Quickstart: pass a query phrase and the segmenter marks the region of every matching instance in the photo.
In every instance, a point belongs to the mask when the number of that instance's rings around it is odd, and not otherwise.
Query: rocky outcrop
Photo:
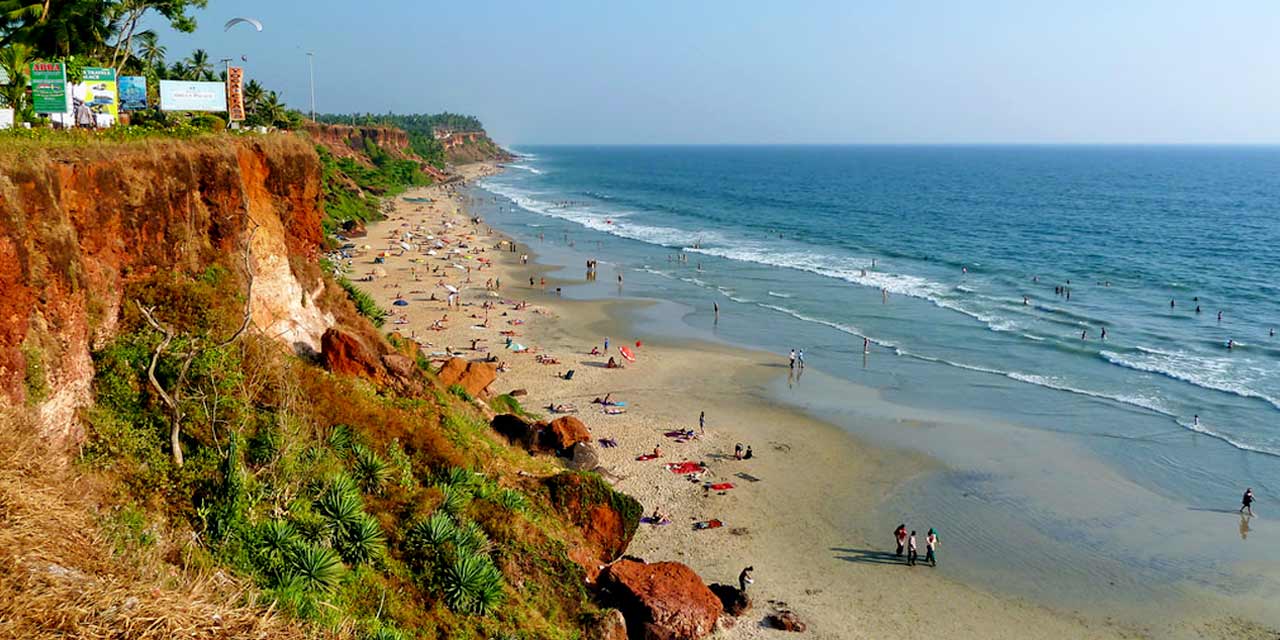
[[[580,471],[591,471],[599,468],[599,454],[597,449],[589,442],[579,442],[569,451],[567,466],[572,469]]]
[[[628,640],[626,621],[622,613],[616,609],[606,609],[598,616],[593,619],[587,624],[584,635],[585,640]]]
[[[767,627],[784,631],[795,632],[803,632],[807,629],[807,625],[798,618],[794,612],[788,610],[784,610],[767,615],[763,622]]]
[[[751,608],[752,602],[748,594],[735,586],[717,583],[708,587],[720,600],[724,609],[725,614],[735,617],[741,616]]]
[[[336,157],[352,159],[367,166],[373,166],[366,153],[367,145],[376,145],[393,156],[402,159],[417,159],[411,155],[409,135],[403,130],[395,127],[383,126],[356,126],[324,124],[310,122],[305,124],[304,130],[317,142],[323,145]]]
[[[600,571],[600,565],[616,559],[626,550],[638,526],[643,507],[634,498],[616,491],[597,474],[574,471],[566,471],[545,480],[553,505],[582,531],[586,544],[570,555],[587,572],[589,580],[594,580]]]
[[[308,258],[317,254],[321,238],[320,168],[313,146],[290,134],[262,136],[228,136],[190,141],[155,141],[58,147],[13,146],[0,153],[0,354],[0,403],[31,407],[37,414],[44,435],[55,440],[76,440],[82,435],[76,412],[90,401],[93,370],[90,352],[114,336],[129,285],[162,272],[198,273],[243,251],[247,241],[254,282],[250,303],[254,331],[280,337],[300,350],[319,351],[321,336],[333,319],[318,301],[326,289]]]
[[[711,634],[723,610],[721,602],[694,571],[686,565],[675,562],[646,563],[638,559],[625,558],[611,565],[600,575],[600,584],[605,597],[623,612],[631,638],[642,638],[646,640],[696,640]]]
[[[339,328],[331,328],[322,335],[321,357],[326,369],[335,373],[362,376],[378,382],[385,382],[387,378],[379,357],[373,349],[359,336]]]
[[[445,362],[437,373],[437,378],[440,384],[447,388],[458,385],[470,395],[475,398],[488,398],[488,386],[497,378],[497,366],[491,363],[477,362],[469,362],[462,358],[455,357]]]
[[[567,453],[574,445],[592,441],[590,432],[582,421],[573,416],[562,416],[550,422],[541,432],[540,436],[541,444],[544,448],[561,453]]]

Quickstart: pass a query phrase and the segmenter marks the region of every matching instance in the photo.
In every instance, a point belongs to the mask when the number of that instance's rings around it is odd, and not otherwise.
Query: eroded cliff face
[[[411,152],[409,136],[405,131],[393,127],[379,126],[356,126],[321,124],[308,122],[304,129],[317,143],[322,144],[336,156],[352,158],[364,164],[370,164],[366,154],[366,143],[376,145],[391,155],[403,159],[417,159]]]
[[[128,283],[163,270],[197,271],[227,254],[242,254],[247,242],[254,282],[250,304],[254,329],[283,340],[301,351],[319,351],[321,337],[334,318],[317,304],[325,288],[312,260],[322,240],[319,162],[310,143],[290,134],[266,136],[214,137],[189,141],[155,141],[61,149],[20,148],[0,151],[0,354],[0,404],[26,405],[36,411],[44,434],[54,440],[74,441],[83,435],[75,414],[91,401],[92,350],[112,337]]]

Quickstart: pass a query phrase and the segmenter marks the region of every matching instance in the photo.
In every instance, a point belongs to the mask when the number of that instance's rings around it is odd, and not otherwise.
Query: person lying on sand
[[[624,367],[614,359],[615,358],[611,356],[608,361],[606,365],[606,369],[619,369]]]

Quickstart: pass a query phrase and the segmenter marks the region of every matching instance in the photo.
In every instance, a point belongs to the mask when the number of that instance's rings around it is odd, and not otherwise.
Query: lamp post
[[[315,92],[314,69],[314,52],[307,52],[306,54],[308,59],[310,82],[311,104],[311,120],[315,122]]]

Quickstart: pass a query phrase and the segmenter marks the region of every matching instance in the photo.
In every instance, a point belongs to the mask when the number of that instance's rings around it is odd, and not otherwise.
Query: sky
[[[306,51],[314,52],[316,109],[322,113],[454,111],[478,116],[495,139],[504,144],[999,143],[1280,143],[1280,3],[1273,0],[1221,2],[1113,0],[1075,3],[1026,0],[729,2],[716,0],[617,2],[547,0],[534,2],[388,0],[283,2],[276,0],[209,0],[194,34],[174,33],[152,19],[172,60],[204,47],[214,59],[247,56],[247,75],[278,91],[289,105],[308,111],[310,102]],[[244,24],[225,33],[222,24],[236,15],[260,18],[265,28],[260,34]]]

